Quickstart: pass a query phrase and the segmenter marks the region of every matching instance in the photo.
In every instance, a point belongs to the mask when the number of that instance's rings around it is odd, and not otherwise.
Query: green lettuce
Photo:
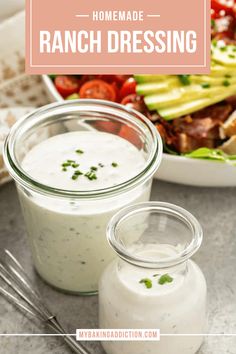
[[[230,164],[236,166],[236,155],[229,155],[225,153],[222,150],[218,149],[200,148],[196,150],[195,150],[190,153],[184,154],[182,156],[199,159],[210,160],[216,161],[229,163]]]

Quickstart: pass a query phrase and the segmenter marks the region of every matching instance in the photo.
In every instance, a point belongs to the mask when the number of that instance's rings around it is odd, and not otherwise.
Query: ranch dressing
[[[19,194],[33,255],[35,265],[38,272],[47,282],[60,289],[78,293],[92,293],[97,291],[98,280],[105,266],[114,258],[114,254],[107,243],[105,232],[107,224],[111,216],[119,209],[129,204],[149,200],[151,181],[118,195],[93,200],[87,200],[55,198],[36,194],[33,198],[19,188]],[[63,190],[86,191],[99,190],[120,184],[129,180],[141,172],[146,162],[142,152],[133,145],[121,137],[96,131],[77,131],[57,135],[47,139],[32,148],[26,155],[22,163],[22,167],[30,177],[44,185]]]
[[[125,328],[159,328],[161,333],[171,334],[204,333],[205,328],[206,296],[206,285],[204,277],[198,266],[191,260],[187,264],[168,269],[158,270],[137,267],[119,259],[112,262],[105,271],[100,281],[99,294],[99,328]],[[123,341],[103,342],[102,344],[107,354],[176,354],[176,347],[180,354],[193,354],[197,352],[203,340],[202,336],[191,336],[189,337],[161,337],[160,341],[122,342]],[[166,245],[143,245],[143,251],[134,252],[136,256],[148,259],[159,259],[173,255],[174,250]]]

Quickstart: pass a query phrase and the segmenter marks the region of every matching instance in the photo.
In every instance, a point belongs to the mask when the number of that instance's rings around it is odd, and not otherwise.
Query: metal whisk
[[[78,342],[77,342],[73,336],[67,334],[56,318],[45,305],[39,293],[35,290],[22,266],[9,250],[4,250],[5,260],[0,260],[0,276],[10,290],[8,290],[0,286],[0,293],[11,303],[20,309],[36,318],[42,322],[56,333],[61,335],[64,340],[75,353],[82,354],[91,354]]]

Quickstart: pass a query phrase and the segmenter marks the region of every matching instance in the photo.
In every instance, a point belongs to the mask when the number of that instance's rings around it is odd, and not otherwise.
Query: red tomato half
[[[59,75],[60,76],[56,76],[54,83],[55,83],[56,88],[61,95],[65,98],[74,93],[77,93],[79,89],[79,80],[73,76]]]
[[[131,94],[127,96],[122,99],[121,104],[125,105],[135,110],[136,110],[141,113],[146,113],[147,109],[147,108],[144,102],[143,97],[136,94]]]
[[[81,98],[86,98],[99,99],[112,101],[116,101],[116,93],[114,87],[106,82],[102,80],[92,80],[85,83],[84,83],[80,89],[79,94]]]
[[[140,137],[134,129],[126,125],[123,125],[120,130],[119,135],[121,137],[127,140],[132,144],[138,148],[139,149],[141,149],[143,144],[141,139]]]
[[[123,83],[120,93],[120,96],[122,99],[127,96],[131,94],[135,94],[136,92],[136,82],[134,78],[130,78]]]
[[[234,14],[234,10],[235,2],[234,0],[211,0],[211,7],[215,12],[216,13],[221,13],[219,12],[224,11],[224,15],[230,15]]]

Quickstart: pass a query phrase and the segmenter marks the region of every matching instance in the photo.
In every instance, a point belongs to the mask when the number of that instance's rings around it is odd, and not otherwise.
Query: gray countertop
[[[208,286],[208,306],[209,318],[208,333],[215,334],[228,333],[236,333],[236,189],[231,188],[223,189],[196,188],[155,181],[153,185],[152,200],[157,200],[175,203],[189,210],[198,218],[204,228],[204,240],[202,246],[194,258],[205,274]],[[0,247],[10,249],[26,268],[48,305],[56,314],[69,333],[74,333],[76,328],[97,328],[97,296],[87,298],[67,295],[57,292],[42,282],[40,278],[34,273],[25,234],[25,230],[14,184],[11,183],[0,188]],[[9,336],[1,336],[0,341],[0,354],[67,354],[71,353],[60,338],[51,337]],[[44,333],[44,329],[37,323],[31,321],[16,310],[2,298],[0,298],[0,333],[20,333],[24,334],[31,333]],[[199,354],[236,354],[236,337],[230,336],[207,336]],[[92,354],[103,354],[102,349],[98,343],[87,343],[88,347],[93,348]]]

